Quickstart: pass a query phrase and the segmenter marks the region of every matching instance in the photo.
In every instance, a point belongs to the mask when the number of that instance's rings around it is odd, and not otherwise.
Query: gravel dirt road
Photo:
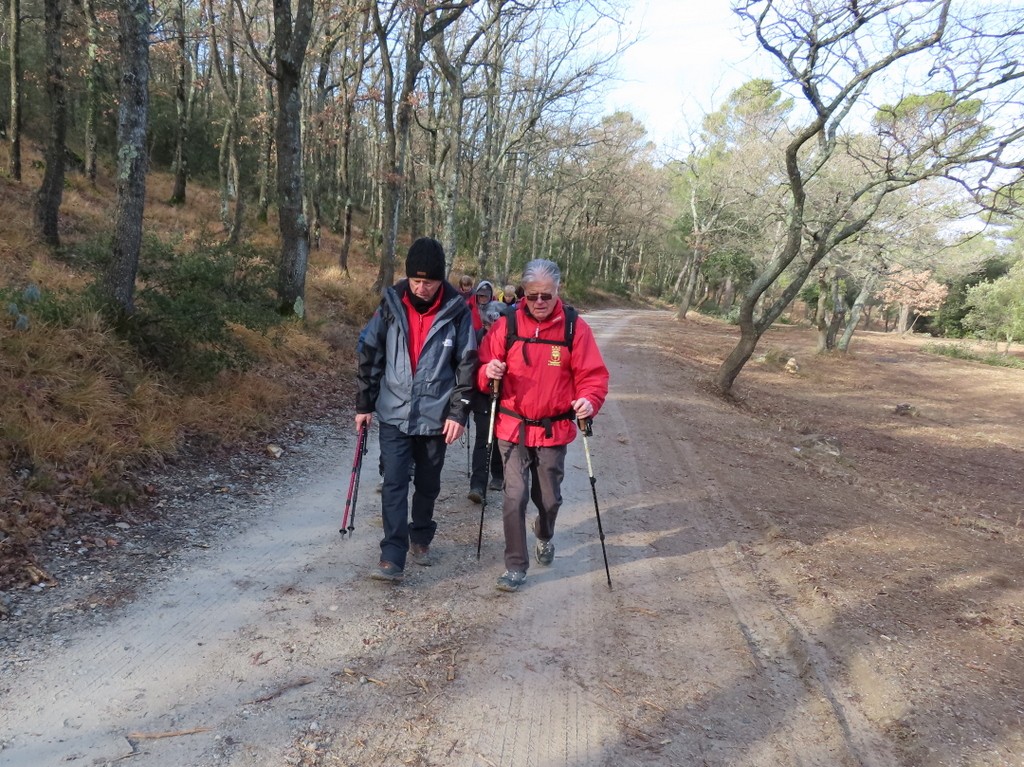
[[[490,495],[480,560],[475,557],[480,507],[467,500],[465,444],[451,447],[437,511],[436,565],[424,569],[410,563],[403,584],[387,585],[366,578],[379,553],[379,496],[375,495],[376,439],[371,440],[352,537],[337,534],[355,443],[350,425],[311,428],[274,464],[281,476],[240,501],[246,478],[215,478],[190,512],[203,533],[167,555],[162,566],[128,564],[103,590],[130,589],[131,596],[84,611],[53,629],[8,638],[0,696],[0,762],[6,767],[125,764],[134,767],[221,767],[455,765],[462,767],[587,767],[601,765],[859,766],[1023,765],[1021,536],[1011,514],[1019,506],[1022,417],[1002,432],[996,426],[1019,415],[1022,371],[999,371],[972,404],[949,403],[951,411],[971,410],[1004,472],[985,497],[949,472],[963,459],[929,462],[947,486],[929,490],[917,473],[892,465],[913,440],[939,450],[938,430],[957,426],[935,410],[895,435],[890,407],[904,400],[871,377],[895,375],[879,359],[899,353],[954,376],[964,363],[867,343],[859,362],[812,363],[800,354],[807,337],[782,334],[777,341],[806,361],[800,376],[752,363],[745,401],[727,402],[707,392],[708,360],[728,332],[720,325],[675,322],[665,313],[608,310],[587,314],[611,370],[612,391],[590,441],[612,584],[607,585],[582,439],[570,447],[553,567],[531,566],[526,586],[514,595],[493,588],[502,567],[499,492]],[[864,397],[876,393],[864,412],[842,410],[840,393]],[[67,605],[69,588],[38,599],[52,615]],[[44,625],[40,606],[23,606],[20,620]],[[963,444],[972,460],[982,461],[982,448]],[[1004,513],[985,528],[969,523]]]

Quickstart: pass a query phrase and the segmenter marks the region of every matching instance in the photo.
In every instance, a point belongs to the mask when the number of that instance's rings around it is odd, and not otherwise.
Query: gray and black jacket
[[[403,297],[408,289],[408,280],[402,280],[385,291],[380,304],[364,331],[358,357],[356,413],[376,413],[379,419],[410,435],[439,435],[447,418],[466,425],[478,359],[477,347],[470,310],[464,298],[447,281],[442,284],[441,305],[426,338],[413,376],[409,350],[409,327]]]

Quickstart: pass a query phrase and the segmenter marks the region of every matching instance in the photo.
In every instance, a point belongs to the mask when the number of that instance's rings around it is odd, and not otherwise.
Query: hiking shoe
[[[385,560],[381,560],[376,567],[372,568],[370,575],[371,579],[394,582],[400,581],[403,576],[403,569],[396,564]]]
[[[415,564],[426,567],[432,565],[434,561],[429,549],[429,545],[411,543],[409,551],[411,558]]]
[[[468,499],[475,503],[482,503],[483,497],[485,493],[484,489],[480,488],[473,487],[470,491],[467,496]]]
[[[550,566],[553,562],[555,551],[554,544],[550,541],[545,541],[538,539],[536,543],[535,552],[536,558],[538,563],[545,566]]]
[[[496,581],[496,589],[507,592],[516,592],[520,586],[524,584],[526,579],[526,573],[522,571],[505,571]]]
[[[383,478],[377,482],[376,489],[376,493],[378,494],[382,494],[383,486],[384,486],[384,482]]]
[[[503,490],[503,477],[492,477],[488,486],[490,490],[499,491]]]

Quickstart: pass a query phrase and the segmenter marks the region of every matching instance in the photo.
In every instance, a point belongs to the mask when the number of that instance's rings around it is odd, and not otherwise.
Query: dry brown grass
[[[355,265],[347,277],[335,267],[339,239],[325,231],[322,249],[311,254],[307,303],[309,322],[288,322],[262,333],[241,327],[231,329],[256,361],[248,371],[222,373],[206,384],[183,385],[153,370],[95,314],[85,312],[60,326],[47,325],[29,311],[31,323],[28,331],[16,331],[9,316],[0,316],[0,472],[0,539],[7,537],[6,550],[24,551],[45,530],[67,524],[77,515],[95,507],[112,511],[133,499],[132,478],[138,468],[174,455],[193,437],[202,445],[233,445],[259,438],[299,411],[311,416],[348,401],[356,333],[378,302],[370,287],[377,270]],[[32,205],[41,178],[30,146],[21,183],[0,176],[0,288],[19,293],[30,282],[51,293],[79,293],[95,276],[78,267],[75,256],[54,256],[34,235]],[[185,250],[222,238],[217,191],[190,184],[186,205],[168,205],[173,180],[167,173],[152,173],[147,182],[146,234]],[[61,233],[64,252],[73,254],[79,244],[101,242],[108,236],[115,198],[112,180],[102,172],[95,188],[80,176],[69,174],[61,212]],[[274,253],[279,246],[275,220],[260,224],[249,209],[242,234],[247,243]],[[354,265],[363,249],[357,242],[352,252]]]
[[[113,466],[119,463],[134,463],[171,452],[177,446],[164,440],[156,451],[151,443],[144,447],[133,424],[137,421],[152,421],[153,413],[139,413],[137,409],[152,403],[137,401],[133,395],[138,385],[155,386],[130,349],[89,317],[81,327],[61,328],[35,323],[26,331],[16,331],[7,326],[0,329],[0,387],[5,403],[2,431],[4,454],[11,461],[39,471],[73,471],[87,467]]]

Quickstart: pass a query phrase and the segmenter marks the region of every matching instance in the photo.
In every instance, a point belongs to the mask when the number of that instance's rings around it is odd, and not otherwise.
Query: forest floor
[[[10,618],[0,623],[0,762],[9,767],[123,764],[151,767],[453,765],[480,767],[669,765],[1024,766],[1024,372],[926,354],[927,339],[860,332],[848,356],[816,356],[811,330],[780,326],[769,332],[727,401],[707,385],[736,329],[697,315],[682,324],[664,312],[613,309],[587,313],[611,372],[612,390],[589,441],[611,582],[608,586],[582,439],[570,447],[553,567],[532,566],[525,587],[517,594],[498,593],[493,582],[503,569],[498,492],[489,498],[479,562],[476,551],[480,507],[467,500],[465,443],[451,447],[438,506],[437,564],[426,569],[410,564],[402,585],[369,581],[380,532],[374,452],[367,456],[352,536],[337,535],[354,449],[350,415],[292,426],[277,441],[284,455],[255,452],[154,477],[152,508],[52,547],[44,563],[58,581],[10,596]]]

